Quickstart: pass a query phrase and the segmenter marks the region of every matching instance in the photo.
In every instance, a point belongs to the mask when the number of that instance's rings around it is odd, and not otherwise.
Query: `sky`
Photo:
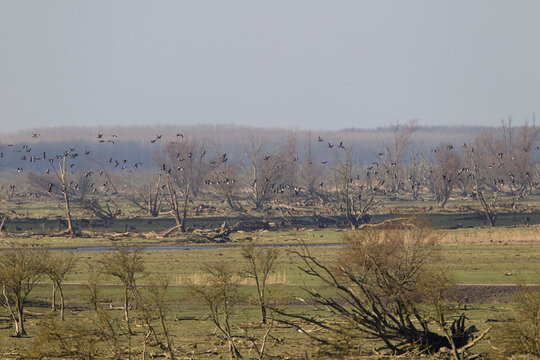
[[[262,1],[208,0],[179,1],[105,0],[0,0],[0,133],[54,126],[81,125],[85,126],[175,124],[232,124],[303,129],[373,128],[416,119],[423,125],[475,125],[496,126],[511,115],[515,124],[532,121],[535,111],[540,112],[540,1],[460,0],[355,1],[283,0]]]

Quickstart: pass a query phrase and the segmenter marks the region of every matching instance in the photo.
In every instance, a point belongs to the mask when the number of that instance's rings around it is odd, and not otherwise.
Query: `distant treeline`
[[[314,158],[324,161],[328,155],[327,146],[341,143],[354,147],[354,161],[359,164],[368,164],[375,160],[378,152],[393,141],[394,127],[387,127],[370,130],[353,128],[336,131],[320,130],[297,130],[278,128],[261,128],[231,125],[164,125],[158,126],[103,127],[50,127],[0,135],[0,171],[7,170],[26,169],[30,158],[36,159],[31,170],[38,171],[45,170],[48,166],[47,161],[41,161],[44,152],[47,159],[62,153],[68,148],[73,148],[82,155],[86,152],[90,152],[89,156],[79,157],[77,165],[88,169],[107,165],[109,159],[127,160],[127,166],[140,163],[142,168],[149,169],[157,166],[156,156],[169,142],[184,138],[197,141],[205,145],[209,154],[227,154],[230,159],[241,159],[251,141],[262,144],[264,151],[270,154],[278,150],[294,139],[298,156],[302,159],[310,151]],[[443,143],[460,145],[470,141],[483,131],[489,129],[485,127],[459,126],[448,127],[440,126],[419,127],[412,137],[414,151],[425,151]]]

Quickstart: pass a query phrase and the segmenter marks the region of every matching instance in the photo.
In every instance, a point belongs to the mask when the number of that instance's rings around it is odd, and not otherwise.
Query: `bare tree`
[[[0,283],[2,287],[4,302],[3,306],[7,307],[13,321],[16,336],[20,337],[26,335],[26,331],[24,325],[24,309],[29,295],[38,281],[40,280],[43,273],[43,268],[39,257],[37,253],[28,249],[18,248],[11,249],[2,251],[2,255],[0,258]]]
[[[188,183],[186,187],[183,191],[183,204],[181,209],[180,207],[177,192],[172,182],[169,173],[166,176],[166,183],[169,194],[169,203],[171,210],[170,210],[176,222],[176,226],[166,232],[167,236],[171,232],[175,230],[182,232],[182,233],[186,231],[186,221],[188,208],[188,204],[190,191],[190,184]]]
[[[97,319],[91,319],[95,321],[72,321],[62,322],[52,315],[40,320],[37,325],[38,333],[30,345],[24,352],[25,358],[41,359],[48,358],[65,358],[90,360],[99,359],[118,359],[118,352],[109,353],[102,345],[110,340],[109,334],[96,326]]]
[[[206,154],[206,145],[195,140],[190,140],[186,138],[182,140],[168,143],[165,149],[166,160],[162,162],[161,167],[162,171],[172,175],[177,186],[184,189],[189,187],[191,195],[195,198],[199,195],[200,189],[203,184],[209,169],[209,165],[205,162]]]
[[[312,152],[311,145],[311,138],[309,138],[308,143],[308,147],[306,155],[302,162],[300,166],[299,173],[300,180],[299,181],[299,185],[305,188],[309,193],[316,194],[318,191],[319,180],[320,180],[322,171],[319,165],[315,162],[315,157]]]
[[[535,169],[538,162],[537,158],[533,153],[537,146],[540,129],[534,125],[525,124],[517,128],[513,127],[511,119],[506,122],[503,121],[500,130],[501,143],[504,144],[501,151],[504,162],[504,175],[510,191],[518,200],[527,197],[531,192],[537,181]]]
[[[136,289],[136,277],[140,274],[144,272],[144,265],[142,257],[142,249],[138,248],[132,249],[126,246],[117,246],[115,249],[107,253],[101,261],[103,272],[120,280],[123,286],[123,301],[124,317],[129,333],[132,333],[131,328],[129,315],[130,299],[130,294]]]
[[[431,318],[422,311],[421,299],[433,292],[426,292],[427,266],[435,250],[431,232],[414,220],[402,220],[389,229],[379,230],[364,230],[347,233],[344,237],[345,246],[335,266],[326,265],[313,256],[307,247],[295,252],[303,264],[300,268],[305,274],[315,277],[328,286],[332,291],[320,292],[316,289],[304,288],[319,311],[327,311],[332,317],[328,320],[318,315],[294,314],[278,309],[274,310],[284,316],[280,321],[292,326],[321,344],[331,349],[332,353],[344,354],[358,348],[361,338],[376,339],[384,344],[379,350],[386,350],[393,354],[401,354],[416,350],[429,353],[436,353],[442,348],[451,349],[453,343],[459,354],[468,344],[479,339],[473,335],[478,331],[474,326],[464,327],[463,318],[457,319],[449,327],[451,343],[446,336],[429,327]],[[317,333],[306,331],[306,325],[315,325],[323,330]]]
[[[120,212],[118,204],[109,197],[104,201],[102,203],[103,198],[103,194],[100,193],[92,180],[93,171],[86,171],[86,172],[78,174],[76,189],[72,190],[73,192],[72,198],[75,206],[84,210],[88,211],[104,222],[106,226],[110,225],[113,220],[116,219],[118,213]]]
[[[499,197],[499,193],[503,191],[504,183],[497,175],[503,164],[501,157],[502,152],[498,150],[493,132],[489,131],[485,131],[476,139],[474,144],[468,148],[468,153],[467,157],[469,162],[468,171],[471,175],[473,181],[474,187],[473,197],[477,199],[488,223],[492,228],[495,224],[498,213],[497,204]]]
[[[275,193],[275,189],[283,182],[283,175],[284,157],[282,152],[278,152],[268,155],[263,154],[261,144],[256,145],[252,139],[246,152],[246,159],[242,160],[242,165],[248,184],[249,199],[253,204],[255,209],[259,210],[272,198]]]
[[[146,351],[146,344],[149,338],[153,333],[155,341],[168,351],[171,360],[175,359],[173,348],[169,333],[166,316],[167,312],[167,296],[169,288],[169,282],[165,279],[153,279],[142,289],[137,288],[134,295],[140,315],[146,325],[148,332],[144,339],[143,350],[143,359],[145,359]],[[160,326],[166,344],[162,344],[158,339],[155,322],[156,320],[160,323],[156,326]]]
[[[162,175],[158,174],[155,186],[153,187],[149,185],[144,184],[138,190],[132,189],[131,193],[128,195],[128,199],[135,205],[142,210],[147,212],[148,216],[157,217],[161,210],[163,201],[165,195],[163,191],[164,185],[162,185]]]
[[[434,149],[435,156],[430,175],[436,201],[439,207],[444,208],[447,202],[450,197],[459,177],[459,171],[461,167],[461,160],[453,145],[442,145]]]
[[[52,281],[52,312],[56,311],[56,292],[59,291],[60,297],[60,314],[61,320],[64,320],[65,301],[62,286],[62,284],[67,274],[72,271],[75,266],[75,258],[72,252],[57,252],[45,250],[42,254],[43,273]]]
[[[15,184],[11,184],[8,186],[4,187],[4,185],[1,185],[0,187],[0,191],[1,199],[9,201],[13,199],[15,192],[16,186]]]
[[[209,310],[209,318],[227,341],[230,354],[232,358],[243,358],[235,342],[230,318],[233,313],[233,309],[238,297],[237,286],[235,278],[235,273],[226,263],[217,263],[215,264],[207,264],[204,268],[205,272],[208,276],[206,283],[202,285],[191,285],[193,293],[203,301]]]
[[[377,161],[380,166],[379,172],[385,175],[385,179],[386,185],[390,192],[395,193],[402,189],[404,184],[405,172],[404,152],[410,144],[412,135],[418,130],[417,120],[411,120],[404,125],[397,123],[391,125],[393,136],[391,144],[383,144],[384,150],[379,151],[377,156],[378,160]]]
[[[421,199],[420,195],[423,189],[423,186],[426,185],[424,180],[429,171],[428,168],[426,158],[420,149],[410,146],[410,162],[407,168],[407,183],[410,192],[412,196],[413,200]]]
[[[221,199],[224,199],[229,208],[234,211],[243,212],[244,210],[239,200],[240,194],[240,183],[238,180],[237,168],[228,161],[223,162],[219,159],[211,160],[212,166],[204,183],[209,187],[210,191]]]
[[[252,242],[242,247],[242,256],[247,261],[247,265],[243,271],[246,276],[254,280],[256,287],[259,307],[261,312],[261,324],[267,324],[267,301],[266,297],[268,277],[273,269],[276,260],[279,254],[278,249],[268,248],[256,248]]]
[[[518,318],[509,323],[505,323],[498,328],[496,333],[496,337],[504,347],[502,351],[504,357],[508,357],[518,354],[529,355],[536,358],[540,357],[540,291],[534,290],[529,287],[522,285],[521,293],[517,296],[517,302],[518,306],[517,311]]]
[[[334,174],[337,199],[344,208],[347,221],[349,225],[352,229],[356,229],[361,224],[366,222],[370,210],[375,204],[375,196],[378,186],[382,185],[382,180],[375,185],[369,185],[366,183],[362,183],[361,178],[359,174],[355,174],[353,162],[353,148],[350,147],[342,151],[342,156],[338,155],[335,156],[335,162],[333,170]]]
[[[79,155],[70,151],[66,151],[61,155],[57,155],[58,164],[59,165],[55,166],[54,159],[49,159],[51,167],[59,182],[60,182],[62,194],[63,194],[68,228],[65,232],[71,236],[75,236],[75,230],[72,223],[70,203],[69,189],[69,185],[67,176],[68,172],[68,160],[73,159]]]

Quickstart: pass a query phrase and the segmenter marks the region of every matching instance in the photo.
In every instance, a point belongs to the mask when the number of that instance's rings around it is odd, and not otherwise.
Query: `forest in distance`
[[[231,125],[196,125],[184,126],[166,125],[158,126],[104,127],[71,127],[32,129],[11,133],[0,133],[0,148],[6,148],[9,144],[15,148],[32,144],[36,153],[44,151],[51,154],[61,152],[64,147],[77,145],[91,151],[95,158],[108,158],[111,151],[123,159],[128,159],[131,163],[142,162],[143,167],[152,166],[154,162],[153,154],[156,147],[170,141],[174,141],[178,133],[185,133],[192,140],[203,142],[210,151],[223,151],[238,159],[245,151],[246,144],[253,140],[264,144],[265,150],[271,152],[293,137],[301,156],[306,150],[310,142],[314,143],[319,136],[333,142],[344,141],[348,146],[352,145],[356,148],[354,160],[365,164],[375,160],[378,149],[384,146],[391,137],[394,130],[391,126],[370,130],[365,130],[352,128],[335,131],[321,130],[294,130],[278,128],[261,128]],[[427,150],[439,145],[441,141],[458,144],[469,141],[488,128],[471,126],[447,127],[435,126],[437,127],[419,127],[413,136],[416,147],[420,150]],[[4,158],[0,159],[0,171],[4,169],[16,169],[24,164],[20,157],[3,150]],[[323,155],[325,150],[315,146],[311,149],[315,155]],[[160,134],[164,136],[163,141],[151,143],[152,138]],[[103,134],[103,139],[97,139],[98,134]],[[31,136],[37,132],[39,137]]]
[[[0,282],[3,292],[0,301],[0,358],[77,359],[192,358],[319,359],[341,358],[526,359],[540,356],[540,265],[540,210],[540,129],[533,124],[514,125],[510,119],[497,127],[421,127],[414,121],[375,130],[314,131],[218,126],[35,129],[0,136]],[[196,245],[208,249],[153,251],[149,247]],[[106,248],[111,251],[68,252],[79,247]]]

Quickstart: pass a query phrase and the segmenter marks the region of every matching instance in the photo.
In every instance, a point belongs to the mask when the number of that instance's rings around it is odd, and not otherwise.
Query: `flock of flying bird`
[[[22,161],[33,163],[49,160],[50,167],[45,170],[46,174],[50,174],[52,169],[58,175],[55,160],[65,159],[73,160],[81,155],[72,147],[60,154],[49,156],[46,152],[32,153],[31,144],[24,144],[15,150]],[[109,157],[106,163],[101,163],[93,159],[92,160],[101,166],[99,177],[105,174],[107,164],[114,169],[123,170],[130,172],[141,167],[143,162],[137,162],[128,167],[128,160]],[[295,194],[299,193],[301,188],[292,184],[271,184],[271,190],[282,193],[287,189],[293,190]],[[384,177],[379,177],[377,186],[381,187],[385,182],[387,177],[392,175],[397,178],[397,173],[392,171],[398,164],[390,163],[384,170]],[[185,154],[177,152],[176,157],[178,164],[175,169],[181,173],[184,169],[182,162],[193,157],[192,151]],[[115,144],[119,135],[113,134],[104,139],[104,134],[99,133],[96,138],[98,143],[104,143]],[[366,169],[366,178],[379,175],[379,163],[374,161]],[[225,177],[221,179],[205,179],[207,185],[224,183],[228,185],[234,184],[236,180]],[[457,181],[462,181],[462,177],[465,173],[470,178],[474,172],[464,166],[457,171]],[[212,165],[228,162],[228,158],[226,152],[208,162]],[[497,155],[500,160],[489,165],[490,169],[499,168],[504,165],[503,159],[506,155],[499,151]],[[162,163],[159,170],[170,175],[173,169],[166,163]],[[321,136],[317,136],[317,143],[325,143],[330,150],[336,145],[324,140]],[[411,183],[412,189],[420,187],[422,183],[414,181],[410,175],[408,179]],[[164,135],[160,134],[149,140],[150,144],[154,144],[162,139]],[[455,180],[453,174],[442,174],[443,179],[449,182]],[[494,185],[504,185],[505,179],[497,178],[493,180]],[[89,178],[95,173],[91,170],[83,173],[85,178]],[[76,163],[72,162],[68,165],[70,174],[72,174]],[[41,135],[35,130],[32,134],[32,139],[38,139]],[[515,182],[515,176],[509,171],[508,175],[511,183]],[[51,181],[47,187],[47,191],[51,192],[55,185]],[[344,142],[340,141],[336,148],[345,150]],[[269,161],[273,155],[263,155],[262,161]],[[94,182],[89,182],[93,193],[97,192]],[[78,189],[80,185],[71,181],[69,186]],[[106,181],[101,185],[107,192],[109,181]],[[377,154],[378,159],[383,159],[384,153],[380,150]],[[378,189],[368,184],[365,189],[374,191]],[[83,150],[82,154],[86,156],[90,155],[91,150]],[[175,138],[184,139],[183,133],[177,133]],[[445,150],[454,150],[454,145],[447,145]],[[23,173],[23,167],[18,167],[16,172]],[[250,185],[255,186],[257,179],[253,179]],[[327,159],[319,162],[324,165],[328,163]],[[4,158],[4,152],[0,152],[0,159]],[[205,155],[206,151],[202,149],[201,158]],[[515,161],[517,156],[513,155],[510,160]],[[318,187],[323,188],[325,183],[321,182]],[[269,178],[265,177],[264,182],[271,182]],[[7,144],[8,148],[14,148],[13,144]],[[360,181],[360,173],[354,178]],[[437,153],[438,149],[431,149],[432,152]],[[470,146],[470,151],[474,153],[474,148]],[[297,161],[299,157],[294,157],[292,161]],[[428,174],[433,174],[433,170],[429,170]],[[462,147],[468,148],[465,142]],[[11,185],[10,189],[14,189],[15,185]],[[364,185],[359,188],[364,191]],[[530,176],[528,171],[525,176]],[[351,178],[350,183],[355,179]],[[480,180],[485,182],[485,178]],[[540,149],[537,145],[536,150]]]

